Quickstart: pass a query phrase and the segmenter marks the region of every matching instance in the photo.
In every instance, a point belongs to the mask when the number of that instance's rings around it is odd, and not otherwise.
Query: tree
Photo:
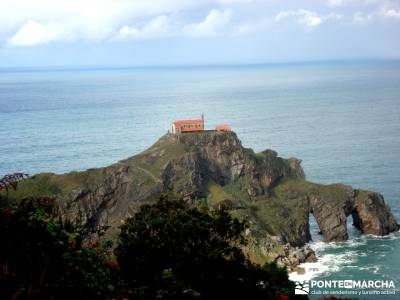
[[[175,299],[224,299],[228,298],[263,299],[274,299],[284,295],[292,296],[294,285],[288,280],[287,271],[274,264],[267,264],[261,267],[250,262],[241,251],[246,244],[244,233],[247,224],[231,217],[227,211],[211,211],[190,206],[181,200],[162,198],[154,204],[143,205],[136,214],[122,226],[114,253],[118,263],[116,268],[112,269],[102,254],[102,249],[84,248],[82,242],[86,232],[67,221],[55,218],[52,214],[53,199],[45,198],[16,201],[0,195],[0,235],[2,239],[0,250],[0,299]]]
[[[120,267],[121,285],[122,293],[129,298],[140,299],[225,299],[229,298],[258,299],[274,299],[283,293],[292,295],[295,286],[288,280],[287,271],[271,263],[262,267],[252,263],[246,258],[241,249],[246,243],[244,232],[246,224],[231,217],[227,211],[202,211],[195,207],[191,207],[181,200],[175,200],[171,201],[162,197],[158,202],[152,205],[143,205],[138,212],[121,227],[121,231],[115,253]]]
[[[107,298],[112,291],[113,287],[110,280],[110,273],[99,254],[94,249],[86,249],[82,247],[82,232],[67,221],[55,220],[50,213],[53,199],[43,198],[41,199],[27,199],[18,202],[8,201],[1,201],[0,212],[0,235],[2,240],[0,250],[0,299],[90,299]]]
[[[0,193],[2,190],[6,190],[7,195],[10,187],[15,190],[17,189],[18,183],[21,180],[28,177],[28,174],[22,173],[12,173],[14,174],[9,174],[4,176],[1,178],[0,179]]]

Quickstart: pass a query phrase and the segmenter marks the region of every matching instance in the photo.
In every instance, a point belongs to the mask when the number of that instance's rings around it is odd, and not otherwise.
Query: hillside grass
[[[259,231],[257,234],[259,238],[262,238],[263,233],[266,232],[272,235],[278,235],[284,233],[290,234],[292,230],[292,226],[300,222],[304,221],[304,217],[308,214],[308,202],[310,198],[317,197],[322,201],[329,205],[344,205],[348,198],[349,186],[338,184],[325,185],[312,183],[305,180],[294,180],[290,179],[282,182],[273,189],[269,197],[265,196],[249,201],[244,201],[247,208],[245,217],[253,221],[255,228]]]
[[[186,152],[184,145],[177,143],[173,143],[160,141],[153,146],[148,150],[138,157],[137,164],[141,167],[147,170],[155,176],[155,177],[160,178],[161,173],[168,163],[173,160],[181,156]]]
[[[206,191],[208,195],[207,200],[207,205],[211,207],[226,199],[234,199],[233,195],[224,190],[224,188],[211,179],[208,179],[205,185]]]
[[[317,196],[322,198],[326,201],[333,202],[337,204],[337,200],[346,200],[349,186],[342,184],[330,184],[328,185],[318,184],[304,180],[286,180],[281,183],[273,190],[273,194],[277,199],[286,200],[295,199],[300,197],[311,196]]]
[[[68,193],[76,189],[87,188],[93,187],[105,180],[105,173],[100,169],[93,169],[82,172],[73,172],[65,174],[43,173],[37,174],[19,182],[17,190],[9,189],[8,196],[11,198],[20,199],[28,197],[53,197]],[[1,194],[5,195],[5,190]]]

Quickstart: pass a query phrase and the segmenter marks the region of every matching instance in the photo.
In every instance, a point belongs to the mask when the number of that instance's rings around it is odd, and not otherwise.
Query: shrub
[[[295,286],[288,280],[287,271],[273,264],[267,264],[262,267],[251,263],[244,255],[241,249],[246,243],[244,232],[246,224],[233,218],[225,211],[201,211],[197,208],[189,206],[182,201],[163,198],[153,205],[143,205],[138,212],[121,227],[121,231],[115,253],[120,267],[121,288],[125,296],[136,299],[223,299],[231,298],[262,299],[274,299],[283,293],[292,295]]]
[[[109,271],[96,251],[92,249],[86,249],[82,247],[82,236],[80,231],[67,221],[55,220],[50,216],[51,204],[51,199],[26,199],[17,203],[2,202],[0,209],[0,235],[2,239],[0,250],[0,299],[87,299],[104,298],[108,296],[112,290]]]

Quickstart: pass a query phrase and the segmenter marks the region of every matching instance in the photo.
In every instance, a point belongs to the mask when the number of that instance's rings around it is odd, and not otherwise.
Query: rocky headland
[[[279,157],[275,151],[267,150],[256,154],[252,149],[244,148],[234,132],[206,131],[179,135],[167,134],[160,138],[152,147],[137,155],[107,167],[65,174],[42,173],[33,176],[21,182],[17,190],[10,193],[11,197],[20,198],[31,196],[55,198],[54,214],[67,218],[89,229],[98,228],[88,232],[86,243],[96,243],[101,239],[109,239],[115,237],[121,224],[136,211],[141,204],[157,199],[164,193],[175,195],[195,205],[205,205],[213,209],[228,208],[234,216],[249,221],[250,227],[246,233],[249,243],[245,251],[252,260],[259,263],[273,261],[292,269],[302,262],[316,260],[315,254],[307,244],[311,239],[309,221],[310,214],[314,215],[325,241],[344,241],[348,239],[347,224],[347,217],[352,214],[354,226],[366,234],[385,235],[400,228],[382,196],[376,192],[354,189],[350,186],[341,184],[323,185],[307,181],[299,159],[293,158],[286,159]]]

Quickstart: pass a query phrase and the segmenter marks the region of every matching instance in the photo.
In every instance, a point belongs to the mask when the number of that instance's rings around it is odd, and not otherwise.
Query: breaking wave
[[[369,274],[379,274],[383,266],[379,263],[369,264],[361,263],[360,260],[371,255],[384,259],[389,252],[393,252],[396,248],[397,240],[400,241],[400,231],[385,236],[363,235],[355,237],[344,242],[329,242],[317,241],[309,243],[310,247],[314,250],[318,258],[317,262],[300,264],[299,267],[304,269],[304,274],[300,274],[293,272],[289,274],[289,279],[293,281],[302,281],[320,278],[324,278],[341,271],[346,267],[346,272],[353,270],[358,272],[363,271]]]

